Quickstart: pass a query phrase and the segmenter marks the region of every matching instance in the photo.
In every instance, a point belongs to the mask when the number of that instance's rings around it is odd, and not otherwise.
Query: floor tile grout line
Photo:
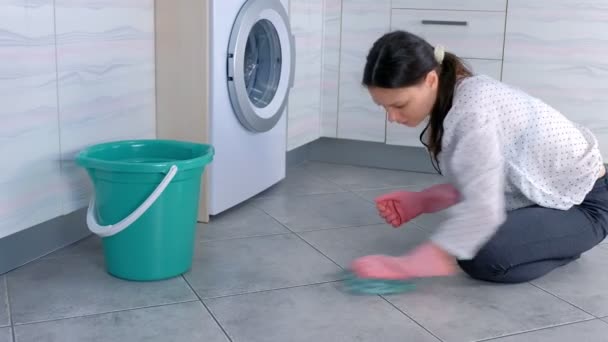
[[[9,322],[10,326],[13,327],[14,325],[14,321],[12,316],[13,316],[11,299],[9,290],[8,281],[8,274],[4,276],[5,295],[5,299],[7,307]]]
[[[348,226],[316,229],[303,231],[295,231],[279,221],[276,218],[259,206],[255,204],[256,201],[261,200],[270,200],[285,197],[300,197],[322,195],[340,194],[349,193],[355,196],[359,199],[361,199],[373,206],[374,202],[362,196],[359,192],[364,192],[378,190],[384,190],[400,188],[408,188],[426,185],[431,186],[436,183],[423,183],[425,184],[420,184],[401,186],[395,186],[358,190],[353,190],[345,188],[343,192],[332,192],[313,194],[285,195],[272,197],[272,196],[252,199],[252,205],[256,208],[272,218],[290,231],[296,233],[303,233],[307,232],[328,230],[335,229],[349,228],[369,226],[370,225],[383,224],[384,222],[373,223],[369,224]],[[414,224],[419,228],[425,229],[421,225],[412,222],[410,223]],[[325,179],[335,184],[336,186],[341,187],[339,184],[334,182],[329,179]],[[279,233],[275,235],[282,234]]]
[[[353,225],[336,227],[328,228],[319,228],[311,230],[296,231],[292,231],[296,234],[302,234],[316,232],[330,231],[334,230],[347,229],[351,229],[360,228],[379,225],[385,225],[385,223],[383,222],[379,222],[375,223],[366,224],[358,225]]]
[[[227,241],[258,238],[271,237],[285,235],[290,235],[293,233],[290,231],[284,231],[286,232],[278,233],[273,233],[256,235],[244,236],[235,237],[223,238],[207,240],[201,239],[202,240],[197,240],[196,243],[209,243]]]
[[[339,187],[348,191],[348,190],[331,179],[327,177],[322,175],[322,173],[320,174],[306,169],[306,164],[308,164],[312,161],[308,161],[306,163],[301,166],[301,169],[309,175],[311,175],[314,177],[325,180]],[[339,164],[331,164],[334,165],[341,165]],[[315,163],[314,162],[314,161],[311,162]]]
[[[344,268],[331,258],[310,243],[296,232],[291,229],[286,225],[279,221],[274,217],[268,213],[264,211],[264,212],[272,218],[276,222],[284,227],[290,231],[298,238],[302,241],[309,246],[336,265],[337,266],[342,270],[344,270]]]
[[[308,175],[321,179],[325,180],[331,183],[347,192],[353,193],[357,191],[368,191],[386,189],[404,187],[402,188],[409,187],[414,187],[419,185],[417,184],[404,185],[388,186],[376,187],[360,189],[354,190],[356,189],[349,189],[348,185],[340,184],[328,177],[317,174],[313,174],[312,171],[308,171]],[[419,172],[414,172],[401,170],[397,170],[385,168],[364,167],[346,164],[335,164],[329,163],[332,165],[344,166],[348,167],[373,169],[382,170],[395,171],[407,173],[413,173],[422,174]],[[428,174],[430,173],[421,173],[423,174]]]
[[[373,205],[376,203],[374,201],[369,199],[365,197],[360,193],[365,192],[367,191],[355,191],[349,190],[349,192],[367,202]],[[382,190],[380,189],[373,189],[375,190],[371,190],[369,191]]]
[[[340,268],[340,269],[345,270],[343,267],[330,257],[316,247],[299,234],[304,234],[312,231],[300,232],[296,232],[291,229],[286,225],[281,222],[273,216],[268,213],[262,209],[260,209],[279,224],[286,228],[286,229],[290,231],[304,242],[323,256],[332,262]],[[323,231],[337,229],[350,229],[361,228],[370,226],[375,225],[381,225],[384,223],[380,223],[376,224],[370,224],[358,226],[343,227],[337,228],[326,229],[318,230],[316,231]],[[414,224],[414,228],[424,231],[424,230],[421,226]]]
[[[205,301],[222,299],[236,297],[251,295],[272,292],[293,289],[323,285],[342,282],[342,279],[335,279],[337,280],[332,280],[303,284],[274,288],[259,290],[231,294],[215,296],[202,298],[203,303]]]
[[[403,315],[413,322],[439,341],[444,342],[444,340],[443,340],[437,336],[431,331],[402,310],[384,296],[383,295],[379,295],[380,299],[381,298],[385,301],[391,306]]]
[[[565,303],[570,305],[575,308],[595,318],[600,318],[595,315],[576,305],[545,289],[540,286],[537,285],[532,282],[527,282],[531,285],[536,288]]]
[[[311,243],[305,239],[297,233],[294,233],[299,239],[312,248],[322,256],[329,260],[343,271],[345,270],[344,267],[343,267],[330,257],[328,256],[315,246]]]
[[[316,178],[317,180],[321,180],[330,183],[343,191],[336,192],[332,192],[312,194],[306,194],[286,195],[292,197],[299,197],[319,195],[349,193],[350,191],[349,189],[339,184],[328,178],[324,177],[320,175],[314,174],[310,171],[306,170],[304,166],[305,162],[299,166],[295,168],[298,168],[308,176],[312,178]],[[259,197],[255,197],[252,199],[255,203],[256,200],[266,200],[279,198],[282,196],[276,195],[277,196]]]
[[[305,239],[296,232],[291,229],[286,225],[281,222],[273,216],[261,209],[263,211],[279,224],[281,225],[290,231],[298,238],[302,241],[309,246],[336,265],[337,266],[342,270],[344,270],[344,268],[335,261]]]
[[[285,224],[262,208],[257,208],[267,215],[277,223],[285,228],[290,232],[294,234],[298,235],[298,233],[304,233],[322,231],[338,229],[356,228],[368,226],[375,225],[383,224],[385,222],[378,221],[380,222],[358,225],[352,225],[337,227],[326,228],[322,228],[311,230],[300,231],[296,231],[292,229],[286,224]]]
[[[333,166],[342,167],[348,169],[378,170],[383,171],[403,173],[407,173],[419,175],[428,175],[435,176],[439,178],[444,178],[440,174],[435,171],[428,171],[430,172],[422,171],[415,171],[400,169],[386,167],[368,166],[357,165],[342,163],[338,163],[326,162],[314,160],[308,160],[306,164],[321,164]],[[305,170],[306,168],[305,163],[298,167]],[[313,176],[326,178],[317,174],[316,174]]]
[[[16,336],[15,332],[14,321],[12,317],[12,312],[11,303],[8,284],[8,274],[2,276],[5,289],[5,296],[4,300],[6,301],[9,324],[8,328],[10,328],[11,334],[11,341],[14,342],[16,341]]]
[[[426,328],[397,307],[383,296],[379,295],[378,297],[385,301],[391,306],[400,312],[406,317],[415,323],[432,336],[436,338],[438,341],[443,342],[443,340],[438,337]],[[311,243],[302,237],[299,232],[292,232],[297,236],[304,242],[319,253],[332,262],[341,269],[344,270],[344,267],[343,267],[330,257],[324,253],[316,247]],[[280,224],[283,224],[270,215],[274,219]],[[283,225],[287,229],[291,230],[288,226]],[[365,227],[364,225],[360,227]],[[418,226],[415,227],[418,228]],[[301,232],[304,233],[306,232]]]
[[[342,270],[345,268],[343,267],[330,257],[324,253],[311,243],[302,237],[299,233],[308,233],[306,232],[295,232],[268,213],[264,212],[268,215],[279,224],[283,226],[290,231],[296,236],[316,251],[329,260]],[[439,341],[442,342],[444,341],[438,337],[426,328],[397,307],[392,303],[382,296],[376,296],[387,302],[391,306],[397,310],[424,330]],[[302,287],[320,285],[320,284],[311,284],[299,286],[296,287]],[[343,280],[337,280],[335,281],[325,282],[327,283],[337,283]],[[281,289],[273,289],[275,290],[262,291],[267,292],[275,291]],[[341,227],[346,229],[355,227]],[[363,225],[361,227],[370,226],[368,225]],[[416,227],[418,229],[422,229],[417,226]],[[290,288],[296,288],[295,286]],[[337,227],[333,229],[338,229]],[[329,228],[325,230],[330,230]],[[245,295],[244,293],[240,295]]]
[[[408,190],[409,189],[413,191],[415,191],[411,188],[422,187],[431,187],[431,186],[439,184],[440,183],[428,182],[424,182],[426,183],[418,184],[409,184],[405,185],[403,184],[399,185],[387,186],[367,188],[355,189],[348,189],[348,191],[356,194],[356,193],[376,191],[383,190],[390,190],[399,191],[398,189]]]
[[[312,248],[342,269],[344,268],[301,236],[299,235],[310,231],[300,232],[293,231],[286,225],[279,221],[273,216],[261,208],[258,208],[263,211],[279,224],[283,226]],[[401,313],[439,341],[444,341],[438,337],[425,327],[396,306],[383,296],[379,296],[389,304]],[[586,319],[582,321],[566,323],[562,325],[574,324],[595,319],[599,319],[598,317],[558,297],[541,288],[539,289],[576,308],[590,315],[595,318]],[[336,228],[320,229],[315,231],[320,231],[340,229],[356,228],[354,227],[340,227]],[[348,190],[352,194],[364,200],[367,200],[360,195],[356,191]],[[517,334],[522,334],[545,329],[549,329],[553,327],[546,327],[539,329],[519,333]],[[425,228],[413,222],[414,228],[424,231]],[[506,335],[504,336],[496,337],[492,339],[500,338],[511,335]],[[357,227],[364,227],[370,225],[363,225]],[[488,340],[481,340],[478,342],[485,341],[490,341],[491,339]],[[369,189],[372,190],[382,190],[380,189]],[[536,287],[536,285],[530,284]],[[560,327],[561,325],[555,325]]]
[[[209,240],[197,240],[196,243],[210,243],[224,241],[251,239],[269,237],[279,236],[284,235],[294,235],[310,233],[319,232],[330,231],[344,229],[354,229],[367,227],[379,225],[387,225],[383,222],[380,222],[367,224],[326,228],[320,228],[311,230],[297,231],[292,230],[287,227],[279,222],[279,224],[289,230],[288,231],[280,233],[265,234],[246,236],[242,236]],[[411,225],[414,225],[416,229],[425,230],[426,228],[420,226],[412,222]],[[270,216],[273,220],[277,221],[274,217]],[[401,229],[407,229],[405,226]]]
[[[364,166],[345,163],[328,162],[315,160],[309,160],[306,162],[312,163],[329,165],[336,166],[342,166],[348,168],[353,168],[381,170],[392,171],[407,173],[435,175],[440,176],[436,171],[425,172],[421,171],[411,171],[399,169],[384,167]]]
[[[426,186],[426,184],[417,184],[419,185],[399,186],[395,186],[379,188],[368,189],[360,190],[349,190],[347,191],[363,199],[364,200],[373,204],[376,202],[374,201],[364,197],[362,193],[374,191],[384,190],[389,191],[389,190],[396,191],[402,191],[400,190],[408,191],[406,190],[414,191],[416,191],[412,189],[419,186]],[[428,186],[430,186],[434,185],[434,183],[432,184],[428,184]]]
[[[198,302],[198,299],[191,299],[193,300],[188,300],[170,303],[166,303],[154,305],[145,306],[123,309],[107,311],[95,313],[86,314],[82,315],[57,318],[44,320],[35,321],[23,323],[14,323],[13,327],[17,327],[47,323],[67,320],[92,317],[126,312],[148,309],[164,307],[190,303]]]
[[[369,224],[357,226],[352,226],[322,229],[311,231],[303,231],[301,232],[292,230],[273,216],[260,208],[260,210],[267,215],[277,223],[289,231],[289,232],[282,234],[276,234],[279,235],[294,235],[337,266],[342,270],[345,269],[339,264],[305,239],[299,234],[304,234],[312,232],[335,230],[340,229],[361,228],[376,225],[380,225],[383,223],[373,224]],[[303,287],[309,286],[313,286],[331,283],[335,283],[343,281],[342,279],[330,281],[313,283],[272,289],[248,292],[236,294],[206,298],[204,299],[216,299],[260,293]],[[419,225],[415,225],[415,229],[423,230]]]
[[[335,191],[315,193],[311,193],[289,194],[290,195],[283,194],[273,195],[267,196],[255,197],[251,199],[252,202],[261,201],[266,201],[279,199],[283,197],[288,197],[292,198],[301,197],[307,197],[327,195],[345,194],[350,192],[351,191],[345,189],[342,191]]]
[[[197,292],[183,274],[181,278],[185,281],[188,286],[198,299],[198,300],[203,306],[221,330],[228,340],[228,341],[233,342],[232,338],[230,336],[225,328],[220,322],[219,320],[212,311],[206,304],[203,299]]]
[[[45,256],[40,258],[33,261],[31,262],[40,261],[55,260],[68,258],[81,257],[85,256],[91,252],[90,250],[88,253],[83,252],[81,253],[76,253],[67,255],[51,256]]]
[[[476,340],[472,342],[490,342],[509,337],[524,335],[536,332],[552,329],[573,325],[599,320],[596,318],[589,318],[581,320],[572,322],[562,323],[544,327],[513,333],[503,335],[494,337]]]
[[[434,172],[428,172],[410,171],[397,169],[374,167],[360,166],[348,164],[330,163],[317,162],[317,163],[333,165],[338,166],[342,166],[348,168],[357,168],[386,171],[392,171],[409,174],[425,175],[429,175],[436,176],[439,178],[445,178],[440,175]],[[392,186],[388,186],[369,188],[358,190],[353,190],[346,187],[346,185],[340,184],[336,182],[332,179],[328,177],[318,173],[311,171],[307,171],[307,174],[317,178],[323,179],[333,183],[339,187],[344,189],[348,191],[363,191],[385,189],[399,187],[412,187],[421,185],[425,185],[428,183],[420,184],[398,185]],[[306,171],[304,167],[301,167],[302,171]],[[429,185],[437,184],[438,183],[433,183]]]
[[[332,180],[319,175],[313,174],[309,171],[308,171],[307,175],[308,175],[319,180],[323,180],[328,182],[341,189],[348,192],[349,190],[349,189],[343,186]]]
[[[333,180],[318,174],[316,174],[308,170],[306,170],[305,166],[306,162],[297,167],[300,171],[304,172],[305,175],[317,180],[325,181],[332,184],[337,187],[347,192],[349,191],[348,189],[334,181]]]

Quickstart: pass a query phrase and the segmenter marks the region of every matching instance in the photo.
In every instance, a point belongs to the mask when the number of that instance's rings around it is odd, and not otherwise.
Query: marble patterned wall
[[[56,0],[58,81],[62,164],[63,212],[69,213],[87,204],[89,196],[88,181],[84,172],[72,162],[74,155],[85,146],[105,141],[136,138],[153,138],[155,134],[155,85],[154,62],[154,0]]]
[[[89,196],[89,186],[84,172],[74,165],[73,158],[77,151],[93,143],[118,139],[155,137],[153,0],[0,0],[0,131],[0,152],[5,158],[0,171],[0,238],[85,206]]]
[[[53,0],[26,1],[22,0],[0,0],[0,154],[3,158],[0,168],[0,238],[32,225],[38,224],[60,213],[62,203],[57,199],[61,194],[63,189],[59,185],[60,173],[60,155],[56,81],[56,68],[54,30]]]
[[[290,0],[290,20],[292,32],[295,38],[296,50],[296,65],[294,85],[289,95],[288,116],[288,151],[320,138],[321,100],[321,70],[323,43],[323,0]]]

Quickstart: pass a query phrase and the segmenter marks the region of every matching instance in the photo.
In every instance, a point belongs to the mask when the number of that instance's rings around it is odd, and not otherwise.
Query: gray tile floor
[[[433,175],[316,163],[309,163],[290,170],[286,180],[252,200],[215,218],[211,224],[199,226],[194,268],[182,277],[160,282],[144,283],[128,282],[115,279],[105,273],[100,240],[92,237],[0,277],[0,342],[143,341],[346,341],[466,342],[471,341],[521,342],[608,341],[608,245],[602,245],[585,254],[580,260],[530,284],[495,285],[474,281],[461,274],[450,278],[419,280],[415,292],[391,296],[353,296],[342,291],[338,273],[356,257],[374,253],[401,254],[424,240],[441,220],[441,216],[423,216],[399,230],[381,223],[373,207],[373,197],[397,189],[419,189],[442,180]]]

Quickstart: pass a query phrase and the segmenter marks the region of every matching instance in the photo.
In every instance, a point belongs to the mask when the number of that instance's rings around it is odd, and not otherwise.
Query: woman
[[[540,100],[488,77],[474,74],[454,55],[410,33],[397,31],[385,35],[375,42],[368,55],[362,82],[375,102],[386,110],[389,121],[413,127],[429,122],[420,138],[429,151],[436,168],[445,175],[450,184],[436,186],[421,192],[397,192],[385,195],[376,200],[378,210],[388,223],[396,227],[421,214],[448,208],[446,220],[431,239],[404,256],[396,257],[376,255],[356,259],[351,267],[359,277],[369,278],[399,279],[453,275],[458,265],[473,278],[494,282],[515,283],[530,281],[578,258],[603,240],[608,230],[608,180],[596,139],[588,130],[577,125]]]

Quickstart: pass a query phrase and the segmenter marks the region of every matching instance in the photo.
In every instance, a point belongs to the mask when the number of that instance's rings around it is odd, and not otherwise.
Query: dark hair
[[[401,88],[415,85],[420,83],[430,71],[436,70],[439,76],[438,95],[430,115],[430,119],[420,136],[420,140],[432,155],[433,166],[440,172],[439,167],[434,165],[441,150],[441,145],[443,134],[443,122],[452,105],[455,86],[459,76],[467,77],[472,75],[471,71],[458,57],[451,53],[445,52],[443,61],[440,65],[435,57],[435,48],[425,40],[413,34],[403,31],[396,31],[385,34],[375,42],[368,54],[363,76],[363,85],[367,87],[392,88]],[[428,143],[422,138],[430,127],[430,135]]]

